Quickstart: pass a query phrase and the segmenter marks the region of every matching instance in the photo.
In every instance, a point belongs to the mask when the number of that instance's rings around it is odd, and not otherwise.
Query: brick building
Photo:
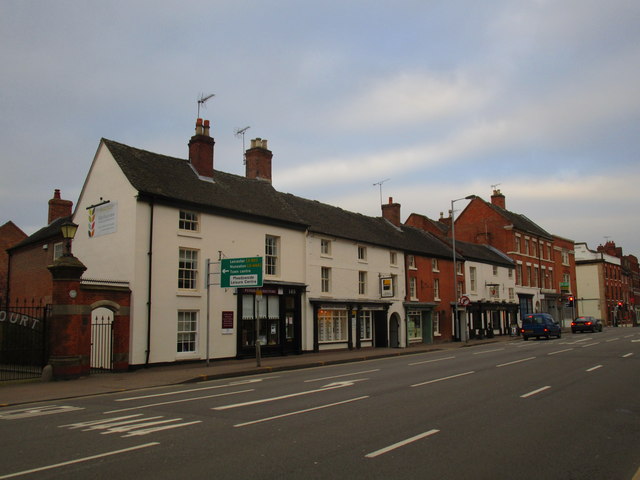
[[[9,257],[8,249],[24,240],[28,236],[24,232],[11,221],[7,221],[4,225],[0,226],[0,306],[4,305],[6,299],[8,283]]]
[[[505,196],[498,190],[494,190],[489,203],[479,197],[475,196],[455,220],[456,239],[477,243],[491,245],[509,256],[515,263],[517,299],[521,316],[531,312],[548,312],[557,320],[562,321],[564,327],[568,326],[575,312],[564,306],[567,294],[577,295],[575,280],[575,260],[572,240],[564,239],[551,234],[524,215],[507,210]]]
[[[61,199],[60,190],[56,189],[53,196],[48,203],[48,221],[47,225],[8,249],[8,267],[9,273],[5,295],[9,303],[13,305],[32,306],[43,306],[52,302],[52,280],[51,275],[47,267],[63,254],[63,240],[60,227],[64,222],[71,219],[72,209],[72,201]]]

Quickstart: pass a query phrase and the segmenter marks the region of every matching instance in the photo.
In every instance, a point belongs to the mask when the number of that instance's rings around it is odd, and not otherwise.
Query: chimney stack
[[[267,139],[256,138],[251,140],[251,147],[245,152],[246,170],[246,178],[257,179],[267,181],[271,184],[272,178],[272,160],[273,154],[267,147]]]
[[[53,198],[49,200],[48,205],[48,224],[50,224],[55,220],[61,218],[67,217],[72,215],[72,207],[73,203],[70,201],[61,199],[60,191],[59,189],[55,189]]]
[[[203,120],[198,118],[196,124],[195,131],[195,135],[190,138],[189,145],[189,161],[200,176],[213,178],[214,154],[214,149],[215,141],[210,135],[210,124],[209,120]]]
[[[382,214],[383,218],[387,220],[397,227],[401,225],[400,215],[401,205],[398,203],[394,203],[392,197],[389,197],[388,204],[382,204]]]
[[[494,205],[499,207],[503,209],[506,209],[505,204],[506,206],[505,196],[501,193],[499,189],[494,189],[491,198],[491,203]]]

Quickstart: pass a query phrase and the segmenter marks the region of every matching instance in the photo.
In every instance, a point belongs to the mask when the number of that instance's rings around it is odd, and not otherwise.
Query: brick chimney
[[[203,120],[199,117],[196,122],[195,135],[189,140],[189,161],[200,176],[213,178],[214,154],[214,149],[215,141],[210,135],[210,125],[209,120]]]
[[[383,218],[387,220],[397,227],[401,225],[400,215],[401,211],[401,205],[398,203],[394,203],[392,197],[389,197],[388,204],[384,204],[381,206],[382,210],[382,214]]]
[[[499,207],[503,209],[506,209],[505,204],[506,206],[505,197],[502,193],[501,193],[499,189],[494,189],[491,198],[491,203],[494,205]]]
[[[273,154],[267,147],[267,139],[256,138],[251,140],[251,147],[245,152],[246,170],[246,178],[257,179],[267,181],[271,184],[272,178],[272,160]]]
[[[70,201],[61,199],[60,191],[59,189],[55,189],[53,198],[49,200],[48,205],[48,224],[51,224],[54,220],[65,217],[71,216],[72,212],[72,207],[73,203]]]

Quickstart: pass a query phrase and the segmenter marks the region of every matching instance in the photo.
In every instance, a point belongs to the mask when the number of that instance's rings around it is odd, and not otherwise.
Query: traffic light
[[[566,306],[569,307],[573,307],[574,305],[575,296],[571,295],[567,297],[567,301]]]

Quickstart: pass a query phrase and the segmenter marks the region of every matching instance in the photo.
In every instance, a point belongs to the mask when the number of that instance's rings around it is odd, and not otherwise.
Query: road
[[[312,479],[319,478],[524,479],[633,479],[640,471],[640,331],[612,328],[596,334],[565,334],[561,339],[502,342],[482,346],[256,376],[66,400],[55,404],[43,403],[0,410],[0,478],[106,478],[193,478]]]

